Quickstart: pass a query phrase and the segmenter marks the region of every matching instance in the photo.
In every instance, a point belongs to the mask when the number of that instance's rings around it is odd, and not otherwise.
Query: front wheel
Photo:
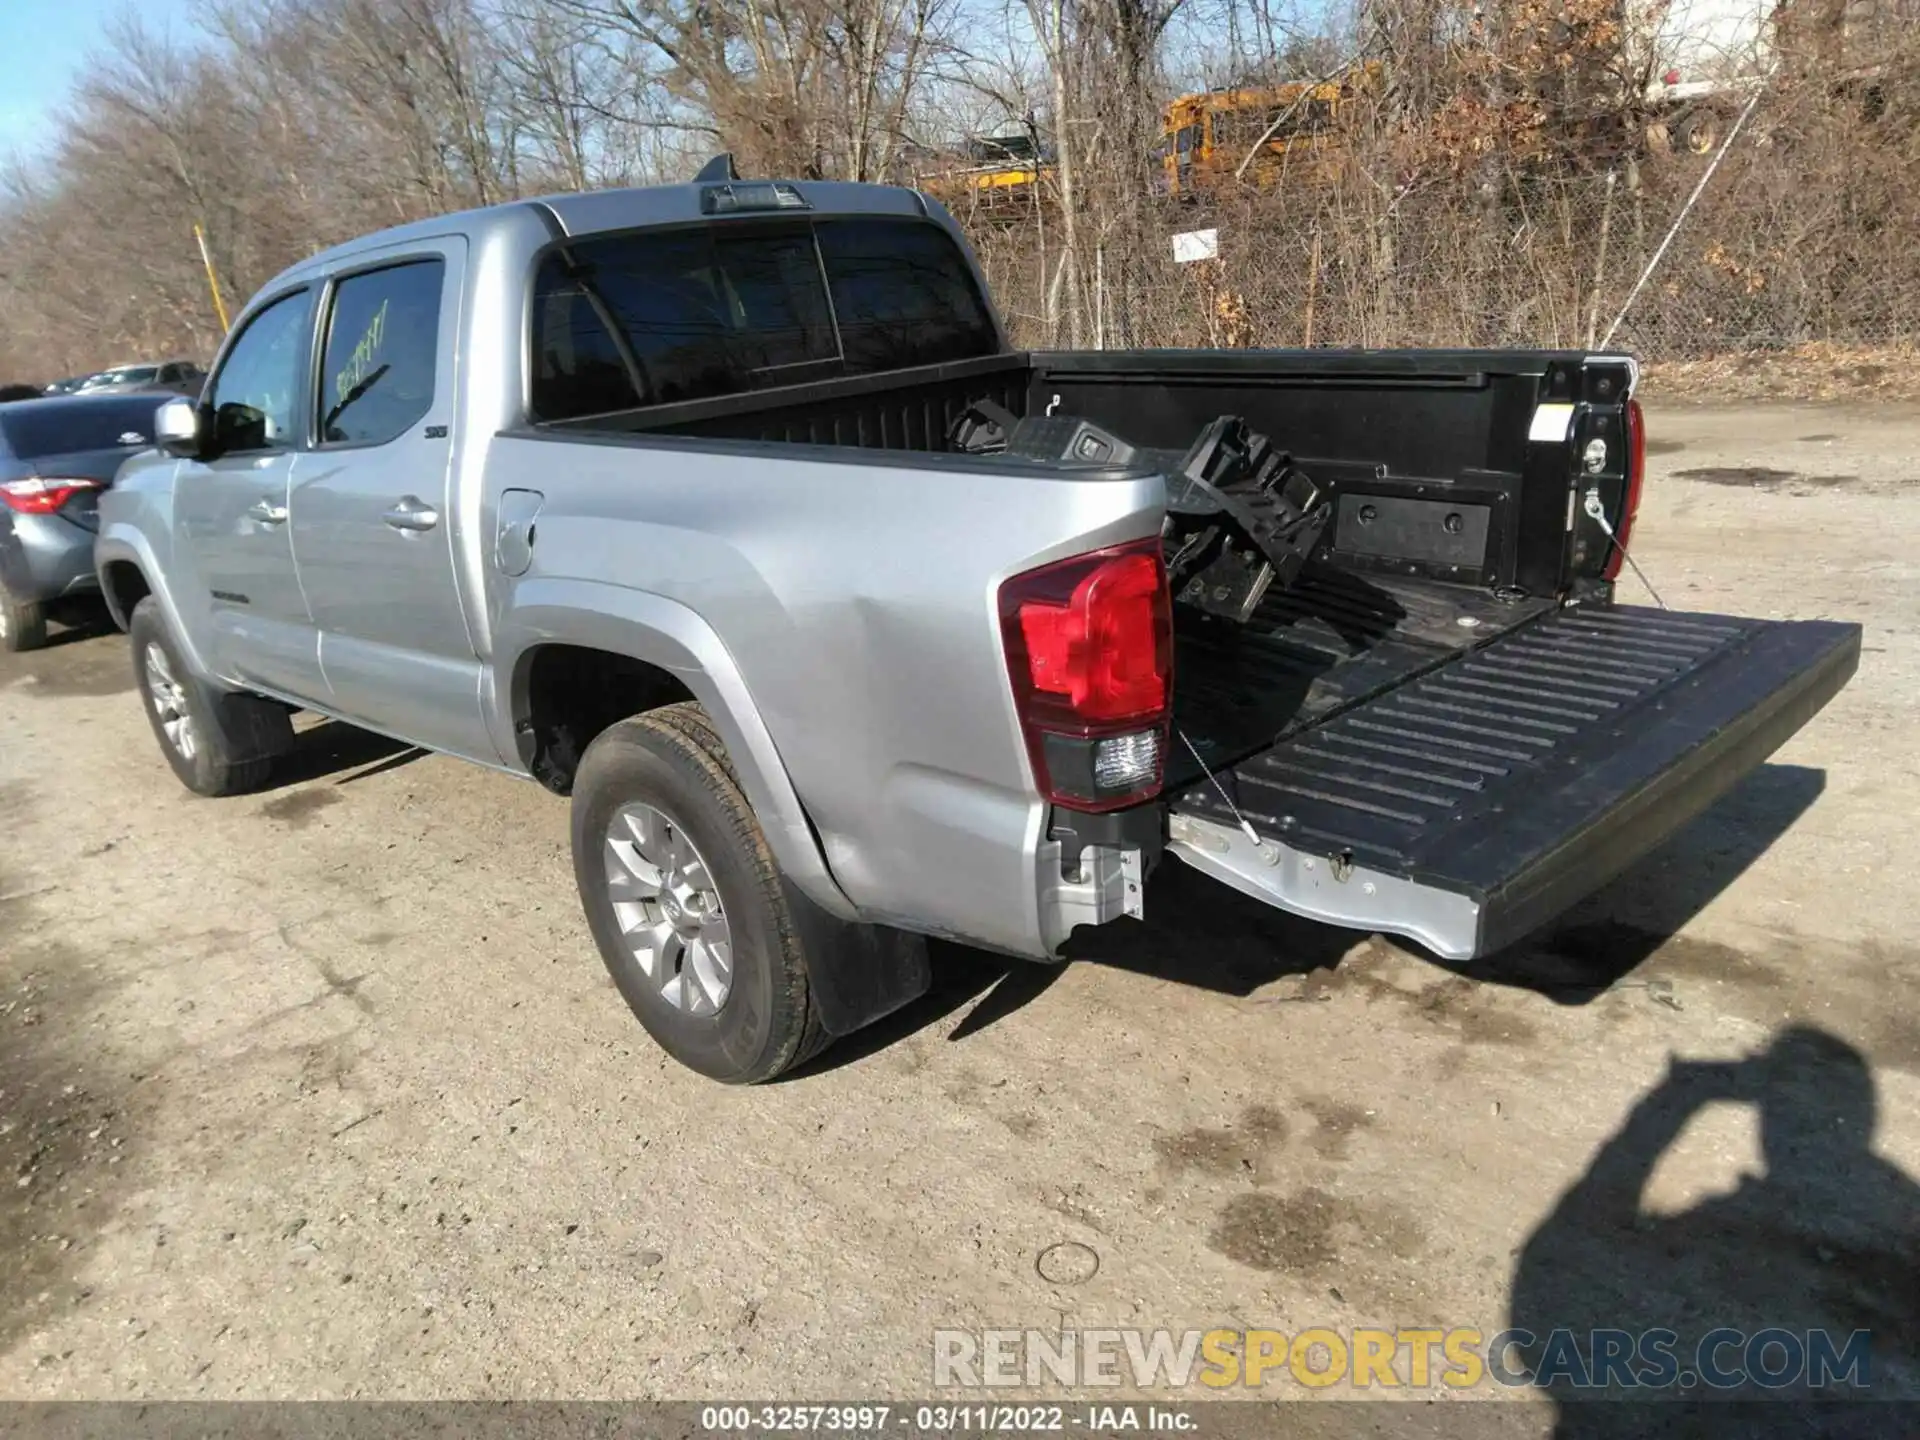
[[[724,1083],[746,1084],[769,1080],[818,1053],[829,1042],[810,989],[802,942],[771,851],[744,796],[727,772],[724,753],[695,705],[677,705],[618,723],[593,740],[579,764],[572,791],[572,843],[576,881],[591,930],[610,974],[639,1021],[668,1053],[693,1070]]]
[[[136,682],[148,719],[170,767],[186,788],[203,796],[225,796],[259,788],[270,774],[273,757],[291,747],[291,719],[285,708],[255,696],[222,691],[205,683],[189,669],[168,631],[157,602],[150,596],[139,602],[128,621]]]

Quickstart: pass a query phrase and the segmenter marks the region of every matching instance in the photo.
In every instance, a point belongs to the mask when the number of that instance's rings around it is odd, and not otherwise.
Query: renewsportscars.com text
[[[1543,1336],[1518,1328],[1487,1333],[1467,1327],[1382,1329],[1313,1327],[1290,1334],[1277,1330],[939,1330],[933,1334],[933,1384],[937,1389],[1131,1386],[1136,1389],[1202,1387],[1213,1390],[1290,1383],[1316,1389],[1345,1384],[1360,1389],[1502,1386],[1576,1390],[1757,1389],[1868,1389],[1871,1384],[1871,1332],[1716,1328],[1688,1342],[1671,1329],[1554,1330]]]

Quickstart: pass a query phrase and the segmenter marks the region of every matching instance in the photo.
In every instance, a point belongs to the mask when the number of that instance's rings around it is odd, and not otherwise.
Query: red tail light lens
[[[1082,810],[1109,810],[1150,797],[1160,788],[1172,687],[1171,599],[1158,540],[1093,552],[1016,576],[1003,584],[999,595],[1003,635],[1012,686],[1036,779],[1050,800]]]
[[[68,479],[34,477],[0,482],[0,502],[15,512],[25,514],[50,514],[57,511],[76,494],[102,488],[100,482],[94,479],[74,478]]]
[[[1616,544],[1610,546],[1607,559],[1603,567],[1603,577],[1609,580],[1616,579],[1623,566],[1632,528],[1641,499],[1645,472],[1645,429],[1643,412],[1638,399],[1629,399],[1626,418],[1627,440],[1627,470],[1623,502],[1615,529]]]

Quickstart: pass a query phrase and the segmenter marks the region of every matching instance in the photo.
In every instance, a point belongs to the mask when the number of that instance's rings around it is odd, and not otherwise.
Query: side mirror
[[[158,406],[154,424],[154,442],[162,452],[180,458],[198,458],[204,450],[200,407],[187,398],[175,398]]]

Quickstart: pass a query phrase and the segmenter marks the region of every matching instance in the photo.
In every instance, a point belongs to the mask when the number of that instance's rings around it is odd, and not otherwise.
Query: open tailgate
[[[1862,639],[1859,625],[1820,621],[1775,622],[1624,607],[1556,611],[1337,715],[1173,797],[1168,848],[1190,865],[1268,903],[1327,922],[1408,936],[1448,959],[1468,960],[1511,944],[1600,886],[1710,805],[1814,716],[1855,672]],[[1240,816],[1261,836],[1257,848],[1242,830]]]

